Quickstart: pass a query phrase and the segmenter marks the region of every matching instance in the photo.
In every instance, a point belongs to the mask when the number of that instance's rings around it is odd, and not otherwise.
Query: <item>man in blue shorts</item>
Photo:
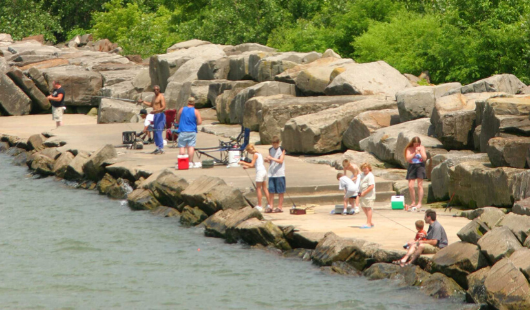
[[[284,194],[286,190],[285,171],[284,156],[285,158],[285,151],[280,145],[280,140],[278,136],[274,136],[272,139],[272,146],[269,150],[269,156],[264,160],[270,163],[268,174],[269,179],[268,188],[270,196],[270,203],[271,207],[266,209],[264,213],[279,213],[283,212],[283,204]],[[273,207],[274,201],[274,194],[279,194],[279,201],[277,209]]]
[[[183,155],[187,154],[189,158],[189,167],[192,168],[194,167],[193,160],[196,142],[197,130],[197,125],[202,125],[202,119],[199,111],[195,109],[195,99],[192,97],[190,97],[187,102],[187,106],[180,109],[177,115],[176,121],[179,125],[178,130],[179,135],[178,138],[179,155]]]

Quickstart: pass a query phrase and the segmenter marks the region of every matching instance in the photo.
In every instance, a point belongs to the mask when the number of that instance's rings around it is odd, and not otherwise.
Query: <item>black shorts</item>
[[[409,163],[407,170],[406,180],[410,180],[421,179],[425,179],[426,177],[425,163],[421,163],[413,164]]]

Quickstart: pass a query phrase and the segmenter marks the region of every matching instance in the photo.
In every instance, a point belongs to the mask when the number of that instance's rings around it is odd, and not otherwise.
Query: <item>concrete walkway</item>
[[[330,205],[316,206],[315,214],[299,215],[290,215],[287,210],[291,204],[287,196],[283,207],[286,212],[279,214],[267,214],[266,218],[272,220],[279,225],[293,225],[300,230],[318,233],[332,231],[341,236],[359,238],[378,243],[389,249],[400,250],[405,242],[414,237],[414,222],[419,219],[423,219],[423,213],[413,213],[390,210],[390,203],[376,203],[374,217],[375,228],[369,229],[358,229],[367,220],[363,213],[351,216],[333,215],[329,214],[334,206]],[[122,131],[141,131],[143,124],[98,124],[95,117],[83,115],[64,115],[64,126],[54,130],[55,124],[51,119],[51,114],[15,117],[0,117],[0,134],[14,135],[24,139],[36,133],[49,132],[57,136],[51,138],[68,142],[58,150],[78,149],[89,151],[94,151],[107,144],[122,145]],[[124,148],[118,148],[118,165],[138,168],[156,173],[168,168],[173,170],[179,175],[191,181],[202,175],[215,176],[224,179],[227,184],[246,190],[252,188],[251,180],[254,180],[255,172],[251,168],[248,172],[241,168],[229,168],[217,166],[212,169],[192,169],[185,171],[174,170],[179,149],[167,147],[164,155],[151,155],[155,145],[148,145],[142,150],[128,150]],[[309,164],[294,156],[286,156],[287,187],[289,192],[289,187],[314,187],[326,185],[335,185],[338,192],[338,183],[336,179],[336,170],[326,165]],[[454,218],[448,213],[444,213],[442,208],[439,220],[446,230],[450,242],[458,241],[456,234],[460,228],[467,224],[468,220],[463,218]],[[208,147],[217,146],[219,140],[227,141],[229,139],[199,132],[197,147]],[[269,147],[258,145],[258,150],[265,155]]]

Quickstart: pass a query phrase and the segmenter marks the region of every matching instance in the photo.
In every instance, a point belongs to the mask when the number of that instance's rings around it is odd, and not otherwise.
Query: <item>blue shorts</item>
[[[285,177],[271,177],[269,178],[268,189],[270,193],[272,193],[281,194],[286,192],[286,182]]]
[[[195,132],[180,132],[178,138],[178,147],[195,147],[196,143],[196,137],[197,133]]]
[[[147,129],[149,132],[153,132],[154,130],[154,129],[153,125],[149,125]]]

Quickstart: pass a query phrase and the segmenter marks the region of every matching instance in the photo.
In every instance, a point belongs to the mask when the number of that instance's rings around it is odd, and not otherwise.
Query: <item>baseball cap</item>
[[[141,109],[139,113],[141,115],[147,115],[148,114],[146,109]]]

